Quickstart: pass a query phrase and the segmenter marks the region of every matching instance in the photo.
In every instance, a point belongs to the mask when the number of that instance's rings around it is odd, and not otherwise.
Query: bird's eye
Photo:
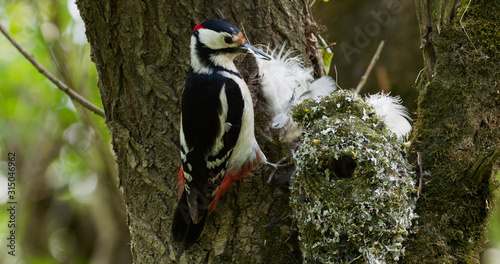
[[[224,41],[228,44],[232,44],[233,42],[232,36],[226,36],[225,38],[224,36]]]

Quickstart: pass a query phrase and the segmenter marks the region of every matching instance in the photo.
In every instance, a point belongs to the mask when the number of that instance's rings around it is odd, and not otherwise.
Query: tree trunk
[[[92,58],[98,70],[100,91],[105,112],[107,126],[112,135],[112,143],[119,169],[119,185],[123,191],[131,237],[131,249],[135,263],[173,263],[179,247],[172,240],[170,231],[172,218],[177,201],[176,173],[180,167],[178,135],[179,131],[180,101],[189,62],[190,35],[194,26],[203,20],[217,18],[230,22],[239,27],[254,44],[263,43],[273,46],[286,42],[287,46],[306,54],[305,23],[310,18],[307,0],[199,1],[140,1],[134,0],[112,1],[78,0],[77,4],[86,25],[86,33],[92,49]],[[264,224],[288,215],[288,186],[266,185],[267,175],[260,169],[231,187],[221,200],[215,212],[208,217],[204,233],[198,244],[194,245],[179,259],[179,263],[287,263],[302,262],[295,235],[286,225],[263,228]],[[251,57],[237,59],[239,68],[254,95],[257,140],[270,161],[275,163],[288,153],[288,148],[277,140],[277,134],[269,129],[268,117],[263,114],[264,106],[256,83],[258,78],[255,63]]]
[[[304,0],[282,1],[261,0],[245,1],[164,1],[146,2],[131,0],[111,1],[77,0],[87,30],[87,34],[99,75],[99,85],[106,116],[106,123],[113,136],[112,142],[119,169],[120,186],[123,190],[132,240],[131,247],[135,263],[174,263],[178,247],[171,239],[170,229],[177,198],[175,175],[180,166],[178,136],[180,99],[188,66],[190,33],[196,24],[209,18],[219,18],[235,24],[255,43],[277,45],[286,43],[306,55],[306,33],[310,30],[308,2]],[[421,153],[423,173],[422,192],[417,203],[418,222],[405,246],[407,263],[445,263],[478,262],[480,250],[485,240],[485,227],[491,208],[494,186],[491,175],[498,168],[500,129],[500,101],[498,93],[500,74],[499,50],[500,42],[495,26],[500,10],[499,1],[416,0],[421,36],[427,41],[423,46],[425,69],[419,82],[418,119],[414,126],[412,150]],[[288,186],[266,185],[267,175],[260,169],[231,187],[207,222],[202,238],[180,258],[179,263],[297,263],[302,261],[294,229],[287,220],[279,225],[264,225],[289,214]],[[257,139],[270,161],[275,162],[288,153],[288,147],[278,141],[276,133],[270,129],[258,85],[255,63],[251,58],[237,59],[239,68],[254,95]],[[416,154],[410,157],[417,165]]]
[[[500,66],[500,39],[498,33],[497,22],[500,15],[500,1],[416,0],[416,6],[422,39],[425,68],[417,88],[419,92],[418,105],[418,118],[414,126],[412,146],[414,152],[421,152],[423,173],[422,192],[417,204],[417,213],[420,217],[407,246],[405,263],[479,263],[479,255],[486,240],[486,225],[492,209],[493,193],[496,186],[491,173],[498,170],[500,129],[500,98],[499,94]],[[412,155],[416,165],[416,155]]]

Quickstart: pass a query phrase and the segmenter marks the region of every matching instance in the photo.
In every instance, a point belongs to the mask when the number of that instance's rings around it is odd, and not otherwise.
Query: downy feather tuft
[[[256,60],[261,78],[260,82],[262,91],[271,111],[273,118],[273,128],[283,128],[283,140],[291,141],[300,136],[301,128],[291,119],[290,112],[293,107],[305,99],[316,99],[330,94],[336,90],[337,84],[331,77],[327,76],[314,80],[312,67],[306,67],[300,55],[296,56],[292,56],[293,50],[285,50],[285,44],[280,49],[276,48],[272,49],[264,47],[263,50],[274,59],[268,61],[262,60]],[[389,94],[378,93],[365,97],[365,101],[373,106],[377,114],[386,124],[391,131],[396,134],[398,138],[404,139],[405,135],[411,131],[410,117],[405,107],[401,105],[401,100],[399,96],[395,97],[389,96]]]
[[[382,118],[385,123],[388,127],[398,138],[403,139],[411,130],[410,117],[407,110],[401,103],[402,101],[400,97],[398,96],[393,97],[388,94],[380,93],[369,95],[365,98],[365,101],[373,106],[377,115]]]
[[[296,56],[292,56],[293,50],[289,50],[285,51],[285,44],[280,49],[276,48],[271,50],[268,46],[266,52],[274,59],[267,61],[261,60],[257,60],[257,64],[259,68],[259,73],[261,77],[261,88],[271,111],[273,118],[273,128],[284,128],[284,133],[283,138],[286,140],[292,140],[300,135],[301,131],[297,124],[291,119],[290,114],[291,108],[305,99],[316,99],[322,96],[328,95],[334,91],[337,86],[335,82],[331,77],[327,76],[314,80],[312,67],[305,67],[304,63],[300,55]]]

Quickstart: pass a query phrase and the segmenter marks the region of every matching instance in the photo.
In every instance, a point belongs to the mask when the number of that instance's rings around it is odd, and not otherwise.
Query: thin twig
[[[373,67],[378,60],[380,55],[381,51],[385,44],[385,41],[382,40],[379,45],[376,52],[373,57],[365,73],[362,77],[356,89],[356,93],[359,94],[367,79]]]
[[[477,51],[477,50],[474,44],[470,38],[462,22],[462,20],[466,12],[469,7],[472,0],[470,0],[467,5],[466,8],[461,16],[460,20],[459,21],[460,24],[465,34],[472,45],[476,51]]]
[[[419,184],[417,193],[417,197],[419,197],[422,191],[423,174],[422,163],[421,153],[419,152],[417,152],[418,162],[418,164],[420,172]]]
[[[348,262],[348,264],[354,263],[354,262],[359,259],[364,255],[359,255],[359,256],[355,258]]]
[[[314,5],[316,1],[317,0],[312,0],[310,4],[310,5],[311,10]]]
[[[91,103],[84,98],[76,92],[54,76],[45,68],[31,55],[15,40],[0,22],[0,30],[5,37],[16,47],[23,56],[27,58],[38,71],[45,76],[61,90],[66,93],[69,97],[83,106],[95,114],[104,117],[104,111]]]
[[[338,83],[338,73],[336,65],[334,63],[335,77],[335,81],[337,85]]]
[[[415,80],[414,84],[416,84],[419,79],[419,78],[421,74],[425,69],[426,68],[424,68],[420,70]]]

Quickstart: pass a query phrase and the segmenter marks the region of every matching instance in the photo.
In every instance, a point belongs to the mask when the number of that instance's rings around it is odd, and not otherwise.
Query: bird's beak
[[[253,46],[247,42],[245,41],[243,44],[242,48],[246,49],[248,51],[253,54],[256,58],[267,60],[271,60],[272,59],[269,55]]]

